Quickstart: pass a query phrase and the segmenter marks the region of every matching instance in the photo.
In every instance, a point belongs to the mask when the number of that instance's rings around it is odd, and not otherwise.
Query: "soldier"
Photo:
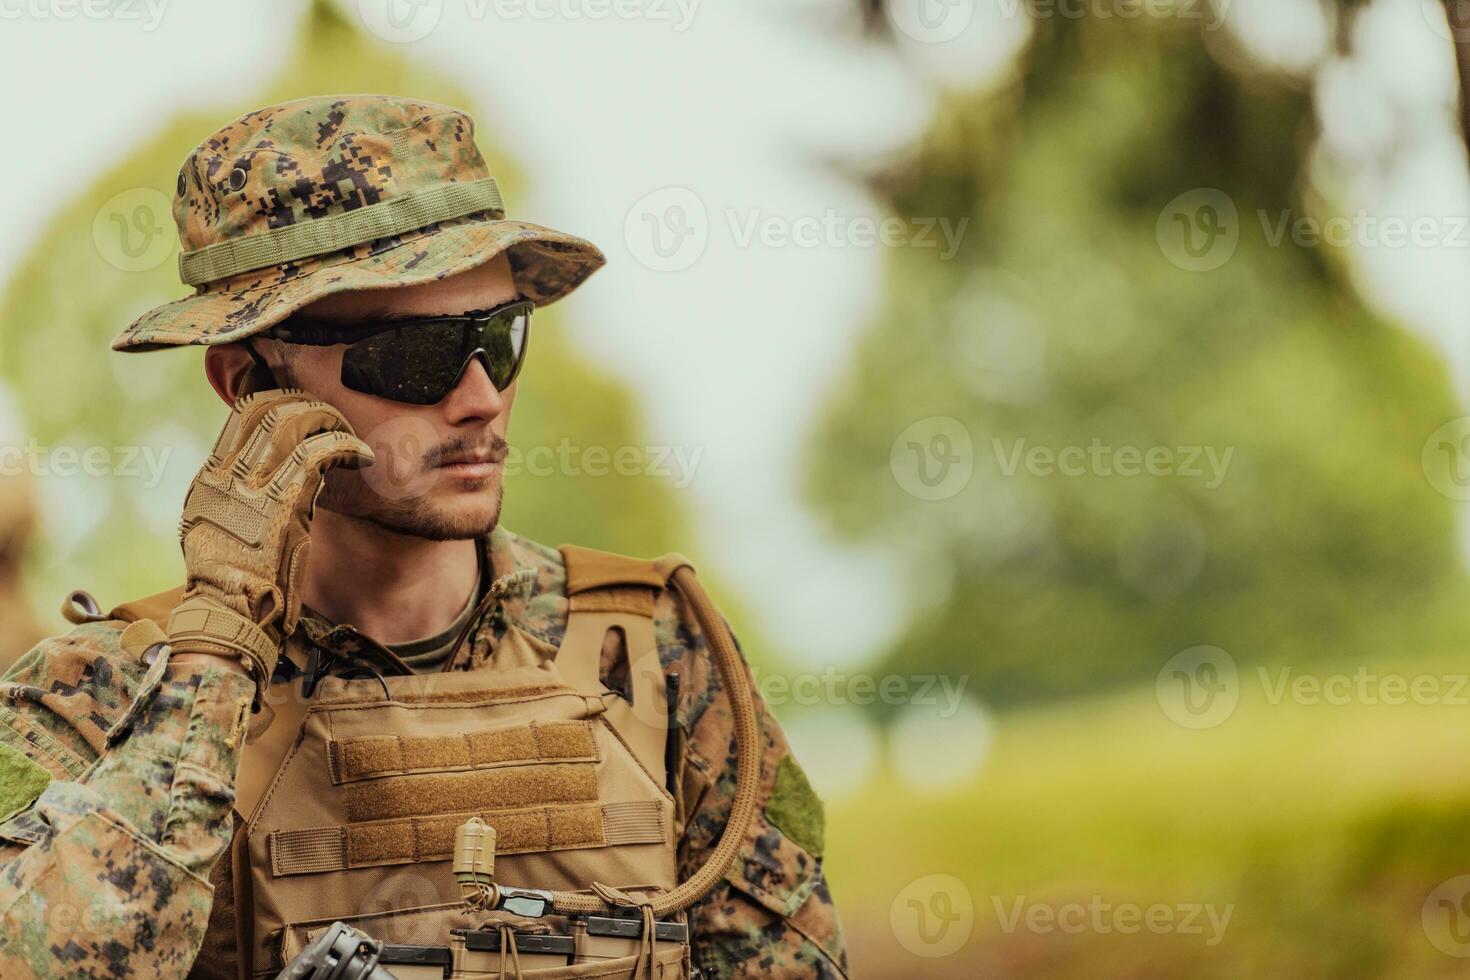
[[[605,262],[597,247],[577,237],[506,217],[499,191],[474,144],[471,119],[451,108],[387,96],[309,98],[252,112],[209,137],[183,163],[174,200],[182,277],[197,293],[144,314],[113,342],[122,351],[204,344],[207,381],[233,410],[183,506],[184,587],[103,610],[83,592],[63,605],[76,629],[35,646],[0,682],[0,976],[269,976],[338,919],[385,943],[383,964],[401,976],[845,977],[844,945],[822,869],[823,811],[775,721],[754,694],[739,650],[682,557],[643,561],[575,547],[547,548],[498,526],[506,431],[534,308],[563,297]],[[491,827],[461,882],[450,872],[456,834]]]

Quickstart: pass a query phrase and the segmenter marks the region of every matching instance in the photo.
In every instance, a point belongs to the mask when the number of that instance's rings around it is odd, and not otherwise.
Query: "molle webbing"
[[[383,778],[346,784],[343,789],[343,801],[348,819],[353,822],[391,818],[498,809],[512,809],[540,805],[595,802],[598,798],[597,768],[591,763],[539,764],[476,771]]]
[[[663,842],[665,833],[662,809],[654,800],[475,812],[276,831],[269,836],[272,873],[275,877],[346,870],[354,868],[445,860],[452,856],[456,828],[477,815],[496,828],[496,851],[502,854],[531,853],[598,847]]]
[[[409,687],[394,693],[393,701],[404,704],[455,704],[467,706],[482,706],[531,700],[551,696],[575,693],[572,688],[561,684],[544,684],[470,690],[438,690],[429,681],[424,688]],[[335,696],[321,696],[314,702],[327,707],[374,699],[374,693],[365,686],[355,697],[344,692]],[[440,676],[439,674],[421,675],[426,680]]]
[[[646,587],[637,586],[633,587],[608,587],[572,595],[569,600],[569,611],[574,612],[594,612],[625,613],[650,618],[654,616],[656,592]]]
[[[377,776],[476,770],[541,762],[596,762],[597,750],[591,726],[586,720],[544,723],[441,736],[362,736],[329,743],[329,757],[332,783],[339,784]]]

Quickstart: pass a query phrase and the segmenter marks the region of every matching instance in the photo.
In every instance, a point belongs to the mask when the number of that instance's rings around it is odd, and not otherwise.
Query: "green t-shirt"
[[[433,672],[442,669],[445,660],[452,654],[455,642],[472,617],[479,602],[481,580],[477,578],[476,588],[469,594],[467,603],[451,624],[444,631],[424,638],[387,645],[388,649],[398,656],[417,673]]]
[[[471,620],[483,596],[487,576],[486,560],[482,551],[477,549],[478,566],[476,584],[462,609],[448,627],[441,632],[422,638],[384,646],[401,659],[416,673],[433,672],[442,669],[446,660],[453,652],[455,640]],[[330,620],[308,607],[303,606],[303,617],[309,616],[318,621],[323,632],[333,627]]]

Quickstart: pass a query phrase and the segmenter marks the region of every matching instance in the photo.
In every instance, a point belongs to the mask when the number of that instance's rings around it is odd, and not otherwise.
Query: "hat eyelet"
[[[247,175],[244,169],[237,167],[230,174],[228,186],[230,191],[235,192],[239,191],[245,186]]]
[[[183,197],[186,189],[186,180],[184,175],[181,171],[178,177],[176,187],[176,196]]]

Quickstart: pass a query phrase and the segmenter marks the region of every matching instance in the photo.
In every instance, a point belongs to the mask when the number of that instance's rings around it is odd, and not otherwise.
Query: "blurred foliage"
[[[242,90],[238,102],[174,116],[61,208],[24,263],[15,269],[0,304],[0,373],[25,411],[25,431],[44,447],[143,447],[166,462],[163,482],[155,488],[146,473],[133,477],[45,479],[47,533],[29,560],[30,589],[48,612],[70,588],[88,588],[106,606],[177,584],[183,573],[174,535],[184,492],[226,413],[203,378],[201,348],[133,355],[108,352],[109,340],[138,313],[181,296],[173,253],[153,270],[126,273],[107,261],[93,239],[94,218],[113,196],[132,189],[151,188],[171,199],[178,165],[198,141],[226,121],[262,105],[325,92],[390,92],[456,105],[483,119],[469,93],[425,60],[411,61],[398,50],[365,37],[326,0],[309,5],[295,51],[282,75],[257,91]],[[642,555],[682,549],[692,552],[686,519],[669,484],[654,477],[537,475],[528,472],[507,477],[505,525],[550,545],[567,541]],[[511,433],[512,445],[523,451],[535,446],[617,447],[645,445],[633,394],[571,348],[555,306],[539,316],[537,337],[520,386]],[[476,139],[513,203],[526,180],[496,144],[495,133],[482,125]],[[171,235],[170,216],[158,215]]]
[[[912,569],[914,616],[885,658],[884,669],[969,675],[982,699],[1005,706],[1150,679],[1171,654],[1203,643],[1223,647],[1244,664],[1335,659],[1363,662],[1458,645],[1466,619],[1452,505],[1423,478],[1419,454],[1427,436],[1458,411],[1440,356],[1366,307],[1331,250],[1272,243],[1261,221],[1329,214],[1307,166],[1315,136],[1309,85],[1280,71],[1254,66],[1221,35],[1204,38],[1197,19],[1041,18],[1016,74],[993,92],[947,94],[922,145],[872,179],[873,189],[898,215],[917,221],[970,219],[960,252],[946,262],[931,248],[891,249],[883,300],[811,441],[807,496],[840,538],[889,545]],[[1234,455],[1217,489],[1205,477],[1044,474],[1009,468],[1016,448],[1093,446],[1203,447]],[[907,494],[890,471],[890,449],[906,426],[929,417],[957,418],[973,437],[974,472],[964,491],[929,502]],[[1238,249],[1220,269],[1201,273],[1170,263],[1155,227],[1175,197],[1200,188],[1221,189],[1238,209]]]
[[[1440,883],[1465,871],[1463,840],[1470,825],[1470,728],[1456,722],[1464,706],[1270,703],[1259,689],[1247,691],[1233,716],[1216,729],[1185,732],[1158,712],[1151,690],[1131,690],[1006,714],[981,781],[950,793],[917,796],[903,779],[904,758],[893,758],[887,774],[829,811],[828,861],[843,870],[839,899],[860,977],[1001,978],[1012,980],[1288,977],[1306,980],[1361,978],[1424,980],[1464,976],[1464,960],[1442,953],[1425,938],[1442,910],[1424,904]],[[919,873],[947,872],[962,880],[974,911],[974,933],[958,954],[922,960],[900,946],[888,924],[893,897]],[[1122,931],[1105,912],[1102,928],[1038,931],[1004,926],[1018,899],[1028,906],[1102,905],[1234,907],[1218,943],[1207,943],[1209,932]],[[1426,671],[1463,671],[1457,659],[1425,663]]]

